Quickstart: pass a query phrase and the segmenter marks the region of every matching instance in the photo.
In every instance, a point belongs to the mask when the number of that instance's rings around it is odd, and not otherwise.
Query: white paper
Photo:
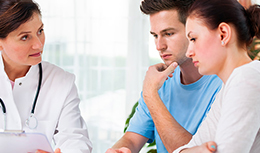
[[[53,153],[53,150],[45,135],[40,133],[18,133],[4,132],[0,132],[0,153],[35,153],[38,149],[43,150],[48,152]]]

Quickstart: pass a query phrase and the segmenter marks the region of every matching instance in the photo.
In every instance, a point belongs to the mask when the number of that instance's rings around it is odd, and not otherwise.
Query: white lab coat
[[[7,118],[6,127],[7,130],[23,130],[26,132],[37,132],[45,134],[51,143],[53,139],[55,143],[55,148],[60,148],[63,153],[89,153],[92,149],[92,145],[89,139],[88,132],[84,121],[81,116],[79,108],[79,102],[80,102],[75,84],[75,76],[50,63],[42,61],[43,75],[41,88],[35,110],[35,116],[38,121],[38,125],[36,129],[32,130],[26,127],[25,122],[28,117],[29,117],[37,89],[39,77],[39,70],[38,65],[32,66],[25,77],[19,78],[15,80],[14,88],[12,89],[10,81],[5,73],[2,58],[0,55],[0,95],[6,107]],[[2,129],[4,124],[3,113],[0,113],[0,129]]]

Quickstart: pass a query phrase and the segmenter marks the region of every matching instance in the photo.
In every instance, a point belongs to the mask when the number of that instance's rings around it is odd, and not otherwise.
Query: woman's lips
[[[199,62],[197,61],[193,61],[195,67],[197,67]]]
[[[29,55],[32,57],[37,57],[41,56],[41,52],[33,54]]]

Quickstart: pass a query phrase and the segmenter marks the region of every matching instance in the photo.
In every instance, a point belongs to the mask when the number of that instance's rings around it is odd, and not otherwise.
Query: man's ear
[[[222,46],[225,46],[231,39],[231,29],[230,25],[224,22],[223,22],[219,24],[218,29],[220,35],[220,39]]]

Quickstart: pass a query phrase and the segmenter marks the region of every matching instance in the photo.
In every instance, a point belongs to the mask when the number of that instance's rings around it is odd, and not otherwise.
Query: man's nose
[[[156,40],[156,49],[159,51],[163,51],[167,49],[167,45],[166,40],[162,37],[158,37]]]

